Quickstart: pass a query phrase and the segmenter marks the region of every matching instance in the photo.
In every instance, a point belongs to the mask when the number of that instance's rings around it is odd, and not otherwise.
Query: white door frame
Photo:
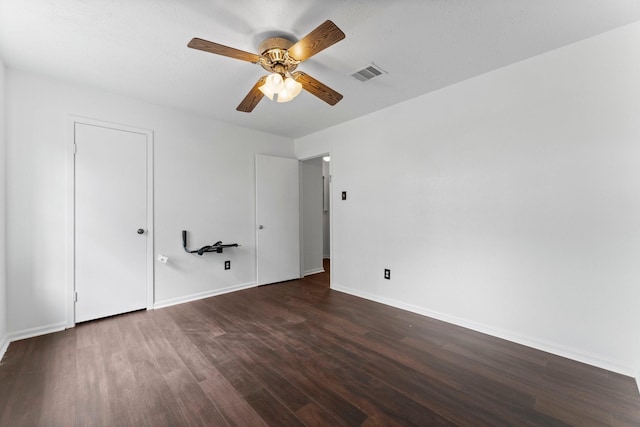
[[[298,159],[301,162],[327,156],[331,157],[331,162],[329,162],[329,186],[328,184],[329,192],[329,221],[330,225],[329,229],[330,263],[331,261],[330,274],[330,289],[333,285],[334,281],[333,277],[335,256],[334,255],[334,241],[333,237],[334,221],[333,214],[334,210],[333,199],[333,157],[330,151],[320,154],[313,155]],[[302,232],[301,234],[301,240],[302,238]],[[300,208],[302,211],[302,206]],[[302,240],[301,245],[302,247]]]
[[[146,135],[147,139],[147,225],[148,233],[147,256],[147,304],[146,309],[153,309],[154,291],[154,264],[153,260],[154,246],[153,181],[153,130],[138,128],[69,114],[68,118],[67,185],[67,249],[67,273],[66,316],[66,328],[75,327],[75,200],[75,123],[85,124],[117,130],[137,133]]]

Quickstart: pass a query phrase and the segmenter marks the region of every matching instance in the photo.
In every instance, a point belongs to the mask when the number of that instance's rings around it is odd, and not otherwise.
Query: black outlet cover
[[[225,261],[224,265],[224,269],[227,270],[229,270],[231,268],[230,265],[230,261]]]
[[[384,272],[384,278],[390,280],[390,269],[385,269]]]
[[[342,191],[341,195],[341,199],[343,200],[347,200],[347,193],[346,191]]]

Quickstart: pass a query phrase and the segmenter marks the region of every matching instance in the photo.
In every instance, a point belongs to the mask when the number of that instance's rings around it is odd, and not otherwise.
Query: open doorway
[[[329,272],[331,252],[330,223],[331,211],[330,198],[330,157],[326,155],[301,161],[301,197],[301,270],[302,276],[307,276],[325,272]]]
[[[323,259],[330,263],[331,256],[330,227],[330,205],[331,201],[330,192],[331,188],[330,183],[330,156],[322,156],[322,170],[323,192]]]

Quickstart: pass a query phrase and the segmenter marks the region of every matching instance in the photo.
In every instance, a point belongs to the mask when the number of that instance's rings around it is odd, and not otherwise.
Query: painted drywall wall
[[[7,324],[6,278],[6,206],[5,163],[5,65],[0,57],[0,361],[8,345]]]
[[[306,275],[323,272],[323,245],[322,178],[322,158],[316,158],[301,162],[302,166],[301,195],[302,217],[302,222],[303,274]]]
[[[333,287],[449,321],[633,376],[640,370],[640,309],[640,166],[640,23],[636,23],[455,85],[295,141],[299,159],[331,151],[333,182]],[[343,190],[349,191],[347,202],[335,197]],[[391,268],[391,281],[383,279],[383,268]]]
[[[154,152],[155,254],[169,256],[168,264],[155,263],[155,302],[160,306],[255,284],[255,184],[254,161],[256,153],[293,157],[293,141],[287,139],[217,122],[187,113],[84,87],[51,80],[9,69],[7,73],[7,180],[8,258],[8,328],[13,335],[22,336],[50,330],[64,325],[69,256],[68,219],[69,184],[67,180],[71,161],[68,116],[72,114],[152,130],[154,134]],[[226,250],[223,254],[189,255],[182,250],[181,230],[189,230],[189,246],[200,247],[221,240],[226,243],[241,243],[242,247]],[[231,270],[224,271],[224,260],[231,260]]]

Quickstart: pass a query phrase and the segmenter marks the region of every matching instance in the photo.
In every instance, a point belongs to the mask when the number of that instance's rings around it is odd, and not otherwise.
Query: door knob
[[[258,229],[262,230],[260,229],[264,229],[264,226],[263,225],[259,225],[258,228]]]
[[[144,233],[144,229],[141,228],[137,230],[138,235],[139,234],[143,234]]]

